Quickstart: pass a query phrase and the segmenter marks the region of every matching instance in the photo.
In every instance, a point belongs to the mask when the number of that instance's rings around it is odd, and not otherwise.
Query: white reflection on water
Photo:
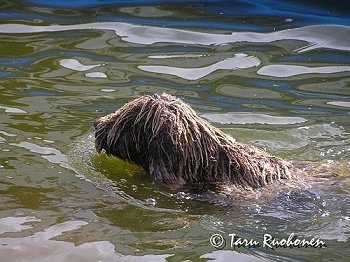
[[[82,261],[86,262],[93,261],[155,261],[165,261],[169,254],[159,255],[132,256],[119,254],[115,251],[115,247],[110,241],[103,241],[87,242],[79,245],[69,242],[52,240],[52,238],[62,235],[66,232],[78,229],[88,224],[86,221],[68,221],[63,223],[57,224],[26,237],[4,237],[0,238],[0,249],[1,257],[5,261],[27,262],[28,261],[49,261],[53,262],[64,261]],[[32,225],[21,225],[24,223],[41,221],[34,217],[8,217],[0,219],[0,227],[2,230],[0,233],[13,232],[17,232],[34,228]]]
[[[237,251],[227,250],[218,250],[211,253],[205,254],[200,257],[200,258],[204,259],[208,259],[208,261],[222,262],[229,261],[251,262],[256,262],[260,261],[264,262],[265,261],[272,261],[270,260],[265,258],[259,257],[254,257],[254,256],[236,252]]]
[[[90,72],[85,74],[86,77],[97,78],[107,78],[107,75],[105,73],[101,72]]]
[[[306,122],[306,119],[299,117],[280,117],[263,114],[256,113],[232,112],[226,113],[210,113],[204,114],[201,116],[213,122],[224,124],[271,124],[282,124],[286,125],[289,124],[295,124],[299,123]]]
[[[91,65],[85,65],[83,64],[79,61],[75,59],[61,59],[59,62],[60,65],[68,69],[79,71],[86,71],[92,69],[96,67],[101,66],[101,64]]]
[[[333,66],[315,67],[299,66],[297,65],[276,64],[272,65],[268,65],[261,68],[257,71],[258,74],[266,76],[279,77],[288,77],[305,74],[328,74],[345,72],[349,72],[350,70],[350,66]]]
[[[346,101],[329,101],[331,102],[327,102],[327,104],[341,107],[349,107],[350,109],[350,102]]]
[[[148,58],[153,59],[161,59],[178,58],[198,58],[207,56],[209,55],[195,54],[182,54],[180,55],[152,55],[148,56]]]
[[[4,109],[5,111],[5,113],[20,114],[27,114],[27,112],[21,109],[13,107],[1,106],[0,105],[0,109]]]
[[[61,59],[59,62],[60,65],[65,68],[81,72],[89,70],[103,65],[104,64],[86,65],[82,64],[81,62],[75,59]],[[107,75],[102,72],[87,72],[89,73],[85,73],[86,78],[87,77],[96,78],[107,78]]]
[[[19,143],[10,143],[10,145],[12,145],[27,149],[35,153],[39,153],[43,158],[47,160],[51,163],[59,164],[62,167],[64,167],[68,169],[73,170],[73,168],[69,165],[67,157],[58,150],[54,148],[48,147],[43,147],[30,142],[22,141]]]
[[[41,220],[34,217],[6,217],[4,218],[0,218],[0,234],[6,233],[9,232],[20,232],[20,231],[32,228],[32,226],[28,225],[23,225],[23,223],[31,222],[36,221],[41,221]]]
[[[2,134],[9,137],[15,137],[18,135],[13,134],[0,130],[0,134]]]
[[[308,44],[294,51],[302,52],[322,48],[350,51],[350,43],[349,39],[350,31],[350,26],[328,25],[323,25],[307,26],[280,31],[267,33],[245,32],[233,32],[230,34],[205,33],[179,29],[145,26],[116,22],[104,22],[102,23],[92,23],[73,25],[61,25],[37,26],[18,24],[4,24],[0,25],[0,33],[6,33],[10,34],[15,33],[55,32],[59,31],[78,30],[112,30],[125,41],[138,44],[147,45],[158,43],[173,43],[207,45],[217,45],[240,42],[259,43],[269,43],[285,39],[305,41]]]
[[[232,58],[228,58],[213,64],[205,67],[195,68],[182,68],[167,66],[155,66],[141,65],[137,67],[140,69],[149,72],[168,74],[177,76],[184,79],[191,80],[197,80],[217,70],[222,69],[234,70],[237,69],[242,69],[259,66],[260,60],[253,56],[249,56],[245,54],[237,54]]]

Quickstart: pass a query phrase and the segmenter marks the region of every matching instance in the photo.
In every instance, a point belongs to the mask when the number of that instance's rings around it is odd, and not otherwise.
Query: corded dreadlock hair
[[[177,188],[187,185],[196,187],[198,185],[202,187],[227,184],[242,188],[259,188],[278,180],[291,178],[293,167],[290,163],[247,144],[240,143],[203,119],[187,104],[171,95],[163,93],[163,94],[146,95],[129,102],[116,111],[95,121],[95,147],[98,153],[104,152],[108,155],[114,156],[141,166],[151,177],[155,181],[165,184],[173,188]]]

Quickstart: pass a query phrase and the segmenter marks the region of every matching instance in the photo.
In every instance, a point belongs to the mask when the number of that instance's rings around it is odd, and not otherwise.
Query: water
[[[1,1],[0,46],[0,253],[4,261],[241,261],[346,261],[350,255],[349,241],[350,233],[349,169],[350,143],[350,62],[350,25],[347,2],[337,5],[316,1],[309,6],[299,1],[269,2],[211,2],[188,4],[172,1],[146,5],[141,1],[101,6],[91,1],[78,1],[65,9],[66,1],[57,1],[50,6],[44,1],[29,1],[25,2]],[[337,176],[302,181],[299,187],[288,188],[276,186],[235,196],[231,199],[212,192],[200,194],[177,192],[151,182],[141,168],[94,153],[92,122],[140,95],[164,91],[176,95],[192,105],[199,114],[238,140],[251,144],[292,161],[312,161],[312,166],[321,173],[325,171]],[[299,239],[323,241],[326,246],[305,248],[263,247],[264,235],[287,240],[293,233]],[[215,249],[208,241],[213,234],[222,234],[227,244]],[[239,238],[259,241],[260,246],[230,245]]]

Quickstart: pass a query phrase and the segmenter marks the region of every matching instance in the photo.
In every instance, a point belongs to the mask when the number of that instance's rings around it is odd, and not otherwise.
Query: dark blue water
[[[272,26],[277,30],[308,25],[323,24],[349,25],[350,3],[347,1],[318,1],[314,0],[310,1],[269,1],[265,0],[257,1],[151,1],[90,1],[86,0],[76,1],[33,1],[21,1],[29,6],[53,7],[63,10],[71,10],[72,14],[77,13],[81,10],[90,11],[93,17],[89,16],[66,16],[63,20],[56,16],[52,16],[45,12],[44,14],[40,12],[40,8],[29,13],[24,11],[15,10],[16,5],[5,13],[0,14],[0,18],[5,20],[24,19],[31,20],[38,19],[52,23],[67,23],[97,21],[108,21],[129,22],[147,25],[173,27],[192,27],[225,30],[249,30],[259,32],[265,32],[270,31]],[[133,7],[142,6],[152,6],[169,5],[181,7],[180,11],[184,14],[183,17],[162,18],[152,19],[132,17],[121,14],[115,14],[111,8],[127,6]],[[205,19],[196,19],[201,17],[205,14]],[[191,16],[185,15],[189,11],[191,12]]]

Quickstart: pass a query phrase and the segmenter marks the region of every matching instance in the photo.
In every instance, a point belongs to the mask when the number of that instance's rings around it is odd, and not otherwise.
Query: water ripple
[[[61,59],[59,62],[60,65],[68,69],[70,69],[78,71],[86,71],[93,68],[101,66],[103,64],[89,65],[83,65],[82,63],[75,59]]]
[[[307,74],[330,74],[348,72],[350,71],[350,66],[330,66],[316,67],[312,67],[293,65],[279,64],[276,64],[272,65],[268,65],[261,68],[257,71],[258,74],[266,76],[279,77],[283,78],[284,77],[288,77]]]
[[[273,124],[281,125],[296,124],[306,122],[306,119],[299,117],[280,117],[263,114],[256,113],[232,112],[226,113],[211,113],[203,114],[202,116],[210,121],[222,124],[264,124],[275,125]]]
[[[3,256],[9,261],[17,261],[21,262],[30,261],[71,261],[72,259],[75,261],[151,261],[166,261],[167,257],[171,256],[170,254],[156,255],[147,255],[141,256],[123,255],[115,251],[115,246],[109,241],[89,241],[83,240],[80,244],[71,243],[72,239],[68,241],[58,241],[53,239],[54,237],[63,236],[66,232],[75,231],[90,224],[80,220],[74,220],[59,223],[25,237],[0,237],[0,250]],[[28,225],[22,225],[25,223],[42,221],[35,217],[7,217],[0,219],[0,225],[4,232],[12,232],[23,231],[34,227]],[[79,232],[75,234],[80,235]]]
[[[145,45],[149,45],[157,43],[177,43],[179,44],[218,45],[241,42],[258,43],[269,43],[286,39],[303,41],[308,44],[296,49],[297,52],[304,52],[316,49],[326,48],[346,51],[350,51],[350,44],[348,37],[350,30],[350,26],[319,25],[302,27],[267,33],[245,32],[234,32],[230,34],[219,34],[196,32],[187,30],[146,26],[116,22],[102,22],[100,23],[93,23],[70,25],[35,26],[19,24],[4,24],[0,25],[0,33],[5,33],[9,34],[18,33],[26,34],[30,33],[49,32],[76,30],[112,30],[126,42]]]
[[[217,70],[224,69],[229,70],[233,70],[249,68],[258,66],[260,63],[259,59],[253,56],[249,56],[245,54],[237,54],[232,58],[228,58],[205,67],[195,68],[183,68],[167,66],[142,65],[138,66],[138,68],[145,71],[150,72],[165,74],[174,75],[184,79],[191,80],[197,80],[202,78]]]

